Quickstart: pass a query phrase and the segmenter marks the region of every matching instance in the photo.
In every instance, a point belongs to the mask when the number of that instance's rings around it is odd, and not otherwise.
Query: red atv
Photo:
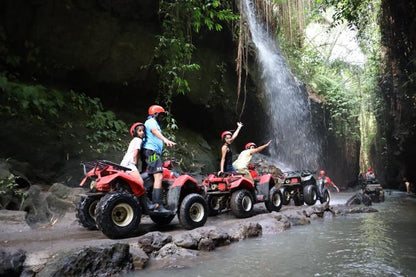
[[[164,166],[162,186],[164,190],[164,205],[171,211],[164,213],[148,210],[147,205],[151,198],[153,183],[153,176],[146,173],[142,173],[144,184],[139,183],[127,173],[130,169],[109,161],[101,160],[83,164],[85,177],[79,186],[84,186],[89,181],[89,191],[81,199],[77,207],[77,216],[81,224],[88,229],[99,229],[108,237],[114,239],[128,237],[138,234],[138,228],[142,213],[148,214],[153,221],[160,225],[169,224],[177,214],[183,228],[190,229],[203,226],[207,219],[207,205],[203,196],[204,188],[192,177],[188,175],[180,175],[172,170],[173,166],[172,160],[165,162]]]
[[[223,177],[215,174],[211,174],[203,180],[203,183],[206,187],[206,197],[209,215],[217,215],[221,210],[230,209],[236,217],[241,218],[250,217],[253,212],[253,205],[256,203],[264,202],[266,207],[269,212],[281,210],[282,204],[282,198],[280,190],[275,185],[274,180],[270,174],[263,175],[253,181],[244,177],[243,174],[237,173],[224,173]]]

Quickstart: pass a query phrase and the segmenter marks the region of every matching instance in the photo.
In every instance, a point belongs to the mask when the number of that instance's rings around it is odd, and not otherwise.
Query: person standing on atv
[[[260,152],[270,145],[271,141],[271,140],[265,144],[258,147],[257,147],[255,143],[251,142],[247,143],[245,146],[245,150],[242,151],[239,155],[237,159],[232,164],[235,169],[240,173],[244,173],[246,178],[253,180],[253,179],[248,168],[249,165],[252,159],[252,155]]]
[[[139,183],[143,184],[143,180],[139,172],[138,167],[138,161],[140,156],[140,152],[145,132],[145,126],[142,122],[137,122],[132,125],[130,129],[130,133],[133,138],[129,144],[128,149],[123,158],[120,165],[131,169],[128,173],[134,178],[138,180]]]
[[[241,122],[237,122],[237,128],[235,132],[233,133],[230,131],[225,131],[221,134],[221,138],[224,143],[222,147],[221,148],[221,155],[220,170],[217,175],[219,175],[224,172],[236,172],[232,164],[232,152],[230,148],[231,143],[233,142],[238,135],[243,125]]]
[[[165,114],[164,108],[158,105],[151,105],[148,110],[149,115],[145,123],[146,138],[143,145],[144,151],[144,155],[146,160],[148,173],[153,175],[154,179],[152,198],[153,202],[155,205],[154,210],[160,212],[171,212],[163,207],[163,191],[162,187],[163,171],[163,167],[161,157],[164,144],[169,147],[173,147],[177,144],[163,136],[161,129],[160,124]]]
[[[337,191],[338,192],[340,191],[338,187],[334,184],[330,178],[325,175],[326,174],[324,170],[319,171],[318,182],[321,180],[323,180],[324,185],[329,191],[329,186],[334,187]]]

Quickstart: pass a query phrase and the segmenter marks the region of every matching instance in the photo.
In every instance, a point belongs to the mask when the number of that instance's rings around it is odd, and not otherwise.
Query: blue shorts
[[[146,149],[144,149],[144,152],[145,160],[147,164],[147,171],[149,174],[162,173],[163,171],[163,166],[161,156],[160,154],[152,150]]]
[[[224,169],[226,173],[227,172],[236,172],[236,170],[233,166],[232,164],[226,164]]]

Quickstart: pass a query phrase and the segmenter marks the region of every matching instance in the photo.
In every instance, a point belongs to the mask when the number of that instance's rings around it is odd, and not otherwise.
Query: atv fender
[[[138,184],[137,183],[134,178],[133,178],[129,175],[125,173],[118,173],[109,175],[103,177],[98,181],[96,186],[98,190],[106,190],[111,182],[117,179],[120,179],[128,183],[128,184],[132,190],[134,195],[139,196],[145,194],[145,190],[143,186]],[[100,189],[101,186],[104,189]]]
[[[242,177],[233,181],[229,184],[231,188],[232,189],[239,188],[243,188],[249,190],[247,191],[253,192],[254,186],[254,182],[246,178]]]
[[[179,186],[180,187],[184,186],[185,184],[190,185],[187,183],[193,183],[193,184],[195,187],[196,191],[199,191],[200,189],[198,185],[197,185],[198,183],[196,179],[188,175],[181,175],[174,181],[171,188]]]
[[[271,188],[275,185],[274,179],[272,178],[271,174],[265,174],[267,175],[262,175],[256,187],[257,191],[258,194],[263,195],[265,196],[265,200],[269,200],[269,192]]]
[[[188,175],[182,175],[177,178],[169,189],[167,199],[169,209],[175,212],[177,211],[181,201],[187,195],[191,193],[196,193],[201,194],[201,189],[198,185],[197,180],[192,177]]]

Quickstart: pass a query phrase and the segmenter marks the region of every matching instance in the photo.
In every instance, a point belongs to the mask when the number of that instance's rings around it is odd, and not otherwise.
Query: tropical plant
[[[161,35],[157,36],[157,44],[154,51],[154,57],[151,65],[145,67],[151,66],[158,74],[159,82],[157,102],[164,106],[167,111],[167,136],[173,140],[175,137],[174,132],[178,127],[177,123],[170,112],[173,97],[179,94],[185,94],[191,91],[187,77],[187,74],[200,69],[200,65],[193,61],[192,56],[195,49],[193,42],[193,35],[200,32],[204,29],[208,31],[221,31],[223,28],[222,22],[229,22],[238,19],[238,16],[234,14],[228,2],[223,2],[216,0],[193,0],[173,1],[159,0],[159,14],[162,21],[162,31]]]

